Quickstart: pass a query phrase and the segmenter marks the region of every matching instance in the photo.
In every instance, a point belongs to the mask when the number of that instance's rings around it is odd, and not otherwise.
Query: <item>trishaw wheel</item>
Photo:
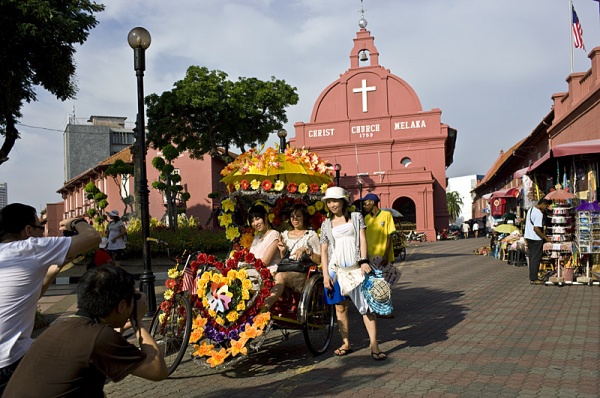
[[[192,310],[188,298],[181,294],[173,301],[173,307],[166,313],[162,308],[158,309],[153,318],[150,327],[150,333],[157,343],[161,352],[164,356],[169,375],[173,373],[183,358],[187,349],[192,327]],[[167,320],[161,323],[159,320],[163,318],[162,313]]]
[[[401,261],[404,261],[406,257],[406,248],[403,247],[400,251],[400,257]]]
[[[309,351],[315,355],[320,355],[327,351],[331,341],[333,333],[334,315],[332,306],[325,303],[323,279],[322,275],[318,274],[311,277],[304,288],[299,308],[299,319],[302,325],[303,334]]]

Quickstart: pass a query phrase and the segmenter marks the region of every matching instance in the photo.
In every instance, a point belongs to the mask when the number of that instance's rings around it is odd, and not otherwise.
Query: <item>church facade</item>
[[[315,102],[310,121],[295,123],[295,138],[291,140],[292,145],[299,147],[306,146],[337,167],[340,185],[350,191],[353,202],[372,191],[381,198],[380,208],[394,208],[403,214],[402,221],[415,224],[416,230],[427,233],[429,240],[435,239],[435,231],[449,226],[446,197],[446,168],[452,163],[457,131],[441,122],[441,109],[423,110],[418,96],[408,83],[379,64],[379,54],[374,44],[374,38],[366,28],[366,21],[361,19],[350,55],[350,68],[324,90]]]

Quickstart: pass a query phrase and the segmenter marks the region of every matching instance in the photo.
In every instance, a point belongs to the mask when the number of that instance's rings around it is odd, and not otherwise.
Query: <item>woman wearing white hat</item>
[[[329,211],[329,218],[324,221],[321,228],[321,260],[328,303],[335,304],[336,312],[340,334],[343,342],[341,346],[333,352],[337,356],[345,356],[353,351],[349,340],[348,301],[339,294],[340,288],[335,277],[336,267],[349,267],[359,263],[363,274],[371,272],[370,266],[367,260],[367,244],[365,230],[366,226],[361,214],[356,212],[349,214],[347,193],[342,187],[329,187],[322,199]],[[377,339],[376,315],[369,306],[361,291],[360,284],[347,295],[355,305],[363,319],[369,338],[372,358],[377,361],[386,359],[386,354],[380,350]]]
[[[120,218],[118,210],[113,210],[106,213],[111,220],[108,224],[106,230],[106,236],[108,240],[108,244],[107,249],[116,265],[120,265],[118,261],[122,258],[123,252],[126,246],[125,238],[127,234],[126,228]]]

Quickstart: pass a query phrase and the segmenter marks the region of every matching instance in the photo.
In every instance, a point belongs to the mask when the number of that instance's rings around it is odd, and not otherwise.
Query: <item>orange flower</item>
[[[214,345],[205,343],[200,344],[202,345],[197,345],[195,351],[191,355],[200,357],[209,355],[210,352],[214,349]]]
[[[259,328],[264,328],[268,323],[270,319],[270,313],[268,312],[264,312],[257,315],[256,316],[254,320],[254,325],[255,325]]]
[[[231,347],[229,350],[232,356],[236,357],[238,353],[240,353],[244,355],[247,355],[247,349],[245,346],[247,342],[247,339],[243,338],[239,339],[241,340],[232,340],[231,343]]]
[[[262,335],[262,330],[257,329],[254,325],[247,325],[244,332],[240,333],[240,336],[243,338],[252,339],[250,338],[255,338],[261,335]]]
[[[204,329],[205,326],[207,322],[207,319],[203,318],[199,315],[193,320],[192,328],[195,329]]]
[[[218,351],[214,351],[214,349],[211,353],[211,358],[207,359],[207,363],[211,365],[211,367],[215,367],[223,363],[225,360],[229,355],[226,348],[222,348],[222,349]]]
[[[191,334],[190,337],[189,341],[190,343],[194,343],[200,340],[202,337],[204,333],[204,330],[202,329],[194,329]]]

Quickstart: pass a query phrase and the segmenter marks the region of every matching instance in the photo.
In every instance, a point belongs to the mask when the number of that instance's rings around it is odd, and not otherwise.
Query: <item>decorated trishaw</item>
[[[221,203],[221,212],[218,219],[232,245],[232,249],[226,261],[220,261],[213,256],[203,253],[194,253],[183,258],[178,266],[170,270],[166,286],[165,298],[153,320],[150,330],[165,355],[170,372],[175,370],[188,348],[197,363],[213,367],[232,365],[260,347],[267,333],[274,328],[280,328],[287,338],[290,329],[301,329],[307,346],[315,356],[324,353],[329,346],[333,332],[334,316],[331,306],[325,304],[322,272],[318,264],[313,264],[296,271],[306,273],[306,282],[301,294],[287,289],[269,311],[263,311],[264,300],[269,296],[274,283],[270,270],[262,261],[249,252],[254,236],[253,228],[247,223],[247,211],[253,205],[259,203],[266,208],[271,225],[281,231],[287,227],[286,213],[294,204],[301,203],[307,206],[312,228],[317,232],[325,218],[325,207],[321,199],[326,189],[332,185],[332,169],[318,155],[307,150],[288,147],[283,153],[270,147],[262,151],[253,149],[240,155],[221,171],[229,194]]]

